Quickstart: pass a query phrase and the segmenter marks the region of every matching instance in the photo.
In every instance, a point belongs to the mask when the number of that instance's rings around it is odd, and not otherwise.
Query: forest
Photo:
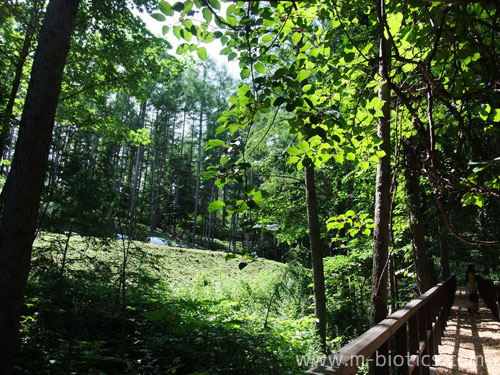
[[[387,1],[377,0],[218,1],[214,0],[159,1],[155,0],[2,0],[0,12],[0,374],[301,374],[325,354],[332,353],[453,273],[462,285],[467,264],[474,263],[479,274],[500,280],[500,4],[494,0]],[[144,17],[162,29],[161,36],[152,33]],[[235,76],[225,62],[236,62],[239,70]]]

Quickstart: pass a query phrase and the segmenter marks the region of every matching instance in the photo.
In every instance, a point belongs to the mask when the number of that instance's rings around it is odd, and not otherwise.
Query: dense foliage
[[[139,242],[97,241],[89,237],[71,237],[65,268],[61,270],[66,240],[64,236],[43,234],[35,245],[33,265],[22,323],[22,339],[15,367],[18,374],[58,374],[77,373],[136,374],[195,373],[199,374],[266,373],[272,371],[285,374],[297,368],[296,355],[314,354],[315,338],[312,319],[307,315],[308,273],[296,264],[285,265],[264,260],[254,261],[241,271],[238,267],[238,260],[225,261],[225,253],[149,245]],[[115,280],[122,266],[122,254],[129,247],[129,261],[125,302]]]
[[[500,277],[499,224],[500,60],[498,17],[500,9],[495,2],[389,2],[377,1],[228,2],[191,0],[180,2],[141,0],[123,2],[81,0],[63,77],[38,218],[38,235],[24,308],[15,370],[19,373],[118,373],[241,374],[290,373],[300,371],[296,356],[311,356],[334,349],[368,329],[374,250],[373,231],[386,230],[389,237],[388,260],[381,267],[388,273],[389,304],[392,311],[452,272],[462,275],[468,263],[476,262],[478,271],[493,278]],[[18,129],[46,5],[44,0],[8,1],[0,7],[0,154],[0,187],[6,182],[19,133]],[[376,182],[383,162],[389,167],[390,215],[386,229],[375,216]],[[326,309],[326,338],[315,337],[314,328],[318,284],[315,254],[320,256]],[[149,12],[178,43],[175,53],[165,38],[152,35],[136,13]],[[222,45],[221,54],[239,62],[240,76],[235,77],[208,55],[216,40]],[[147,246],[138,242],[154,234],[184,247],[203,248],[213,253]],[[386,120],[389,138],[384,141],[377,125]],[[305,192],[318,198],[314,208]]]

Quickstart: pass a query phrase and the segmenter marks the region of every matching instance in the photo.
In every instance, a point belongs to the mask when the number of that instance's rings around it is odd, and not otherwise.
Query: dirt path
[[[480,310],[478,314],[471,314],[466,310],[469,304],[465,289],[461,288],[457,292],[454,304],[439,350],[439,354],[436,358],[435,368],[438,375],[456,375],[460,374],[475,375],[500,375],[500,322],[495,321],[491,312],[480,299]]]

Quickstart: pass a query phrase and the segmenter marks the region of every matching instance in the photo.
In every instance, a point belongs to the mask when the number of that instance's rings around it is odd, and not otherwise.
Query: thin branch
[[[217,21],[218,22],[223,25],[234,31],[238,31],[241,29],[227,23],[224,19],[219,16],[218,12],[215,11],[206,0],[201,0],[201,3],[208,8]]]
[[[81,89],[67,95],[59,99],[59,101],[63,101],[69,99],[70,99],[86,91],[95,87],[108,84],[117,81],[126,81],[136,76],[138,74],[136,73],[135,73],[125,77],[118,76],[120,77],[115,77],[110,79],[97,82],[94,83],[83,87]]]
[[[366,61],[371,61],[375,59],[371,59],[367,58],[357,46],[355,42],[352,39],[350,35],[346,30],[342,21],[342,16],[341,18],[338,14],[337,8],[335,5],[333,8],[336,16],[339,22],[343,32],[346,36],[350,42],[358,52]]]
[[[275,122],[276,119],[279,111],[279,108],[277,108],[275,113],[265,133],[252,149],[249,151],[248,152],[249,155],[251,155],[254,150],[258,147],[267,136]]]
[[[433,194],[436,204],[441,214],[446,227],[449,233],[456,238],[461,241],[470,244],[474,245],[489,246],[496,246],[500,245],[500,242],[496,241],[483,241],[468,239],[457,233],[451,225],[449,221],[447,213],[444,206],[439,197],[436,189],[434,189]]]

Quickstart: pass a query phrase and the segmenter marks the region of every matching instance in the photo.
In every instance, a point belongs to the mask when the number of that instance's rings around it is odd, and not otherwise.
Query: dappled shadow
[[[439,350],[439,354],[436,358],[436,366],[437,374],[444,375],[472,374],[477,375],[500,375],[500,324],[492,319],[492,315],[488,308],[480,300],[480,309],[478,314],[472,314],[467,311],[468,303],[466,292],[463,288],[458,288],[455,301]]]

